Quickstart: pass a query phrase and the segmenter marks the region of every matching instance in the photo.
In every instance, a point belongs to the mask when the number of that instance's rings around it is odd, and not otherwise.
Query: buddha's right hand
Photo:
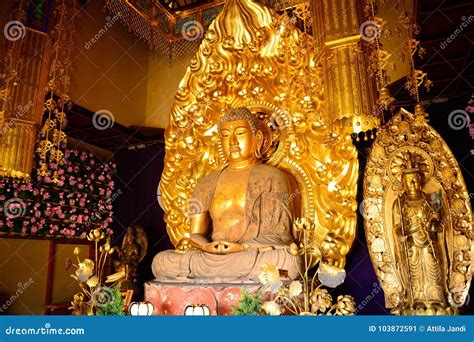
[[[192,247],[190,239],[186,237],[185,237],[180,240],[179,241],[175,249],[175,252],[180,253],[184,253],[190,250]]]

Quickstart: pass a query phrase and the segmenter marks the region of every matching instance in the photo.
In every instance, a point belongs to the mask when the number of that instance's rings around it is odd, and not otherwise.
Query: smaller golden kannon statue
[[[386,304],[393,314],[402,315],[454,315],[460,313],[467,300],[472,278],[472,252],[474,248],[472,217],[469,197],[460,168],[447,144],[429,124],[423,112],[410,112],[402,108],[378,132],[370,153],[364,175],[364,188],[363,215],[368,248],[377,277],[384,291]]]
[[[295,278],[298,273],[299,258],[286,253],[285,249],[293,240],[292,232],[293,214],[289,175],[275,167],[262,163],[261,159],[266,147],[263,123],[244,106],[227,111],[218,124],[219,138],[228,166],[221,170],[210,174],[199,180],[195,187],[190,205],[190,234],[180,240],[175,250],[161,252],[155,256],[152,266],[154,275],[159,279],[220,279],[218,281],[257,280],[261,264],[270,263],[287,272],[290,278]]]
[[[403,193],[394,201],[392,210],[394,231],[399,242],[395,245],[398,249],[397,254],[400,274],[406,285],[408,303],[405,309],[405,314],[415,314],[420,311],[435,314],[447,314],[451,308],[447,308],[445,282],[447,270],[445,269],[446,257],[443,242],[443,225],[441,215],[442,201],[440,193],[425,194],[422,190],[424,185],[422,173],[417,164],[416,155],[406,152],[406,164],[401,175]]]

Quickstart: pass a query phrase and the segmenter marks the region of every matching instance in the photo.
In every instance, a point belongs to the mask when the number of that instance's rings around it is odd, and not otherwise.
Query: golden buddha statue
[[[175,250],[161,252],[155,256],[152,266],[155,277],[159,279],[217,279],[221,281],[256,280],[260,271],[260,266],[266,263],[272,263],[280,269],[288,271],[289,278],[295,278],[298,274],[299,259],[286,252],[285,248],[293,241],[292,231],[293,213],[288,175],[277,168],[261,162],[265,144],[263,125],[246,107],[228,110],[218,125],[220,143],[228,163],[227,167],[204,177],[197,183],[191,199],[193,208],[190,214],[190,234],[180,240]]]
[[[402,304],[404,314],[447,314],[446,285],[442,279],[446,279],[446,258],[443,252],[444,248],[442,244],[443,236],[443,227],[440,215],[442,204],[441,200],[435,192],[430,197],[422,191],[423,187],[422,179],[423,175],[412,155],[408,154],[407,163],[401,174],[402,185],[404,192],[394,201],[392,214],[397,243],[397,252],[399,269],[401,276],[405,283],[407,303]]]

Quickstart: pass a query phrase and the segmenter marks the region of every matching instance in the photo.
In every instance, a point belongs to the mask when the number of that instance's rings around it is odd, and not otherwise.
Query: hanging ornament
[[[63,0],[57,9],[57,13],[58,21],[54,28],[53,37],[53,59],[51,63],[50,74],[50,78],[47,84],[48,96],[44,105],[47,117],[40,132],[36,151],[39,155],[40,163],[40,175],[44,177],[52,169],[52,181],[55,183],[59,182],[58,171],[59,166],[63,161],[66,144],[66,135],[63,131],[67,123],[66,115],[66,111],[70,109],[71,103],[69,95],[70,78],[69,73],[75,48],[73,39],[75,32],[74,19],[77,15],[77,5],[76,0]]]

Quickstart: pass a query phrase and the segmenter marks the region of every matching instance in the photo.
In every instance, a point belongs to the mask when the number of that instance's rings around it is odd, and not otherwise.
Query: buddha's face
[[[258,147],[262,133],[259,130],[256,135],[253,134],[250,123],[246,120],[236,120],[238,121],[225,122],[221,124],[220,131],[220,137],[224,153],[227,159],[230,163],[235,162],[243,162],[243,161],[255,159],[255,153]]]
[[[420,193],[421,189],[421,178],[419,174],[420,173],[414,172],[412,173],[407,173],[403,175],[403,184],[409,195],[417,195]]]

